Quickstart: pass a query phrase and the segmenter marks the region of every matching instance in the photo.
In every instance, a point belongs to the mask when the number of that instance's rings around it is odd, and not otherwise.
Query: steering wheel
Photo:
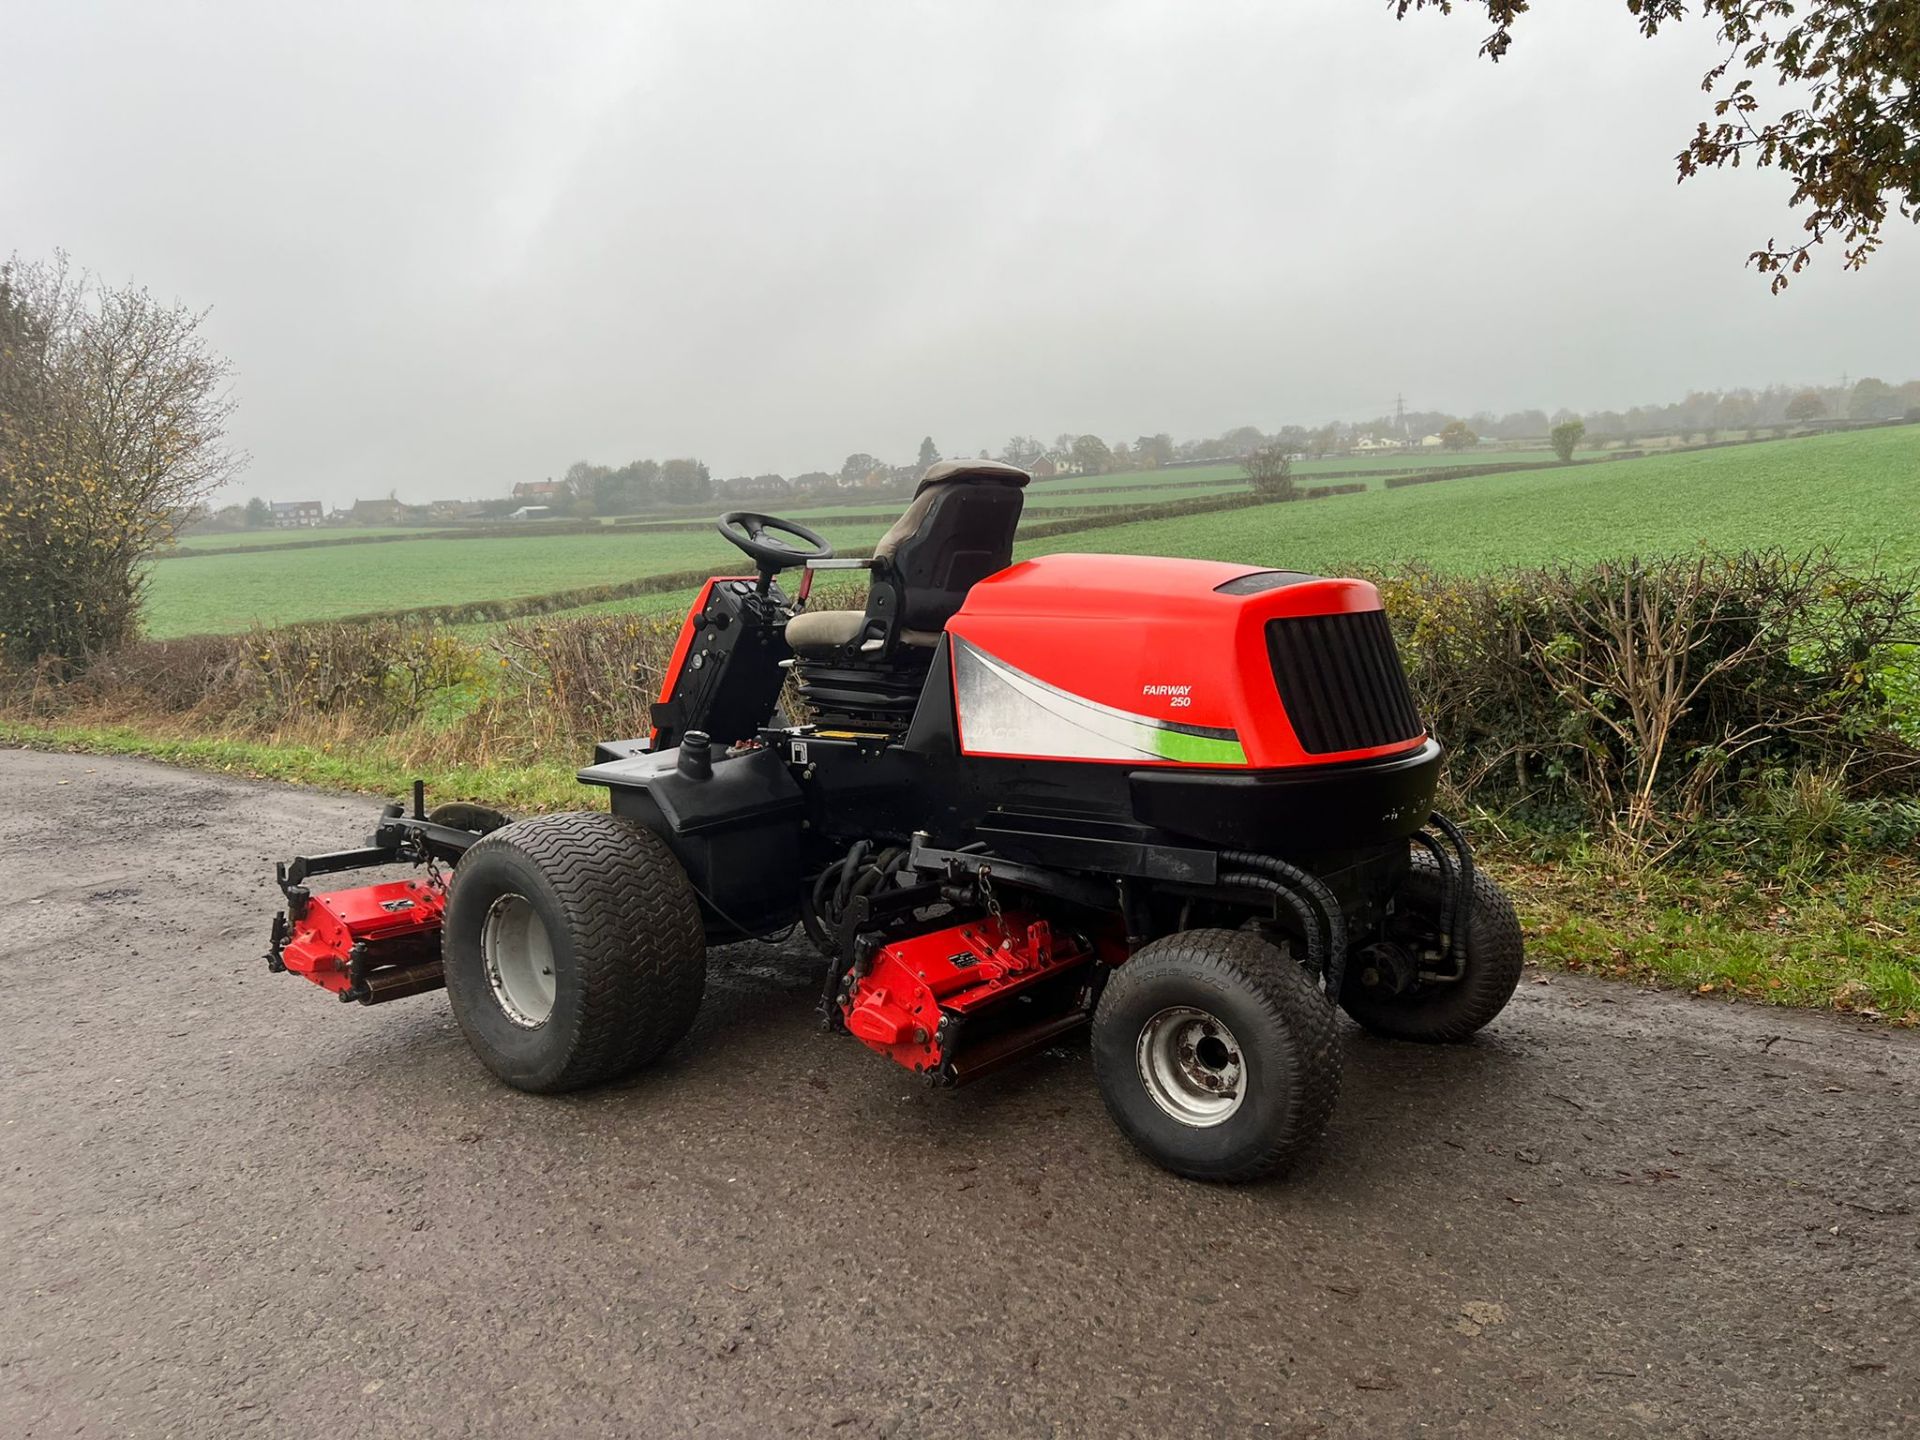
[[[832,546],[812,530],[797,523],[753,512],[735,511],[724,514],[716,524],[720,534],[767,570],[776,571],[814,560],[832,559],[834,554]],[[806,542],[809,548],[802,549],[770,537],[768,531],[790,536]]]

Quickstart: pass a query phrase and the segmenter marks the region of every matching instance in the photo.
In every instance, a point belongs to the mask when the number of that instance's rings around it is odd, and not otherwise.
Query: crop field
[[[543,594],[571,588],[623,582],[653,573],[742,569],[745,559],[714,532],[626,533],[611,529],[606,535],[576,534],[504,539],[421,540],[398,543],[183,557],[154,565],[150,570],[147,633],[160,637],[241,630],[253,625],[329,619],[367,612]],[[834,538],[850,546],[874,543],[885,526],[868,522],[834,528]]]
[[[1021,556],[1069,550],[1171,554],[1323,569],[1421,562],[1452,570],[1682,550],[1701,543],[1719,547],[1832,545],[1846,553],[1920,565],[1920,427],[1896,427],[1585,466],[1476,477],[1324,500],[1099,528],[1020,544]],[[662,531],[609,526],[604,533],[412,540],[291,550],[183,555],[151,567],[148,631],[157,636],[222,631],[387,610],[520,597],[685,571],[740,570],[744,559],[709,529]],[[1206,470],[1144,473],[1123,492],[1102,496],[1061,488],[1075,482],[1041,482],[1029,495],[1034,518],[1066,505],[1133,506],[1235,493],[1242,487],[1234,467],[1217,467],[1233,478],[1193,487],[1168,487],[1168,477],[1209,478]],[[855,506],[793,510],[847,550],[872,544],[898,513],[894,502]],[[607,602],[569,613],[664,611],[685,606],[684,591]],[[240,544],[241,535],[201,538]],[[266,534],[314,537],[311,531]]]
[[[1371,455],[1336,456],[1295,462],[1295,475],[1338,475],[1358,470],[1404,472],[1432,468],[1510,464],[1534,464],[1559,462],[1557,454],[1549,449],[1508,450],[1504,449],[1476,449],[1460,452],[1447,451],[1442,448]],[[1575,460],[1588,459],[1592,452],[1578,451]]]
[[[539,534],[451,539],[417,538],[370,545],[340,544],[281,550],[275,540],[410,534],[399,528],[240,533],[202,537],[150,570],[147,633],[157,637],[234,631],[258,623],[270,625],[421,606],[452,605],[628,581],[650,574],[692,570],[749,568],[744,558],[709,528],[663,530],[608,526],[603,533]],[[872,545],[899,514],[899,501],[876,507],[824,507],[787,513],[816,527],[835,546],[850,550]],[[1039,519],[1055,508],[1188,500],[1245,489],[1243,484],[1178,490],[1143,490],[1120,496],[1037,497],[1028,513]],[[658,596],[611,603],[623,609],[653,609]],[[270,548],[228,554],[248,542]]]
[[[1061,551],[1138,552],[1222,559],[1251,564],[1332,569],[1417,562],[1455,571],[1623,555],[1670,553],[1701,545],[1723,548],[1832,546],[1848,556],[1920,565],[1920,426],[1904,426],[1577,467],[1468,478],[1301,505],[1276,506],[1108,528],[1021,545],[1021,557]]]
[[[1508,450],[1481,449],[1462,452],[1427,450],[1295,460],[1291,473],[1306,484],[1320,477],[1335,478],[1361,472],[1375,488],[1385,473],[1404,473],[1433,468],[1557,462],[1558,457],[1549,449]],[[1245,472],[1236,461],[1218,464],[1035,481],[1033,491],[1042,496],[1108,488],[1156,488],[1203,481],[1245,485]],[[1594,458],[1595,452],[1580,451],[1575,460]]]
[[[420,527],[353,526],[292,529],[288,530],[250,530],[185,536],[178,543],[178,550],[185,552],[214,552],[232,548],[344,539],[351,537],[399,535],[410,533]]]

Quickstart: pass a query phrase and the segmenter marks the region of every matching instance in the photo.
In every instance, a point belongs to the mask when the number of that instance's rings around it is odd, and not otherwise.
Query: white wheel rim
[[[1223,1123],[1239,1109],[1246,1093],[1246,1073],[1242,1049],[1229,1029],[1217,1017],[1195,1007],[1180,1006],[1163,1009],[1148,1020],[1140,1031],[1136,1049],[1137,1066],[1145,1090],[1165,1113],[1182,1124],[1202,1129]]]
[[[552,1015],[556,990],[552,945],[545,926],[531,902],[519,894],[506,894],[495,900],[489,909],[482,928],[481,949],[489,984],[496,1001],[509,1020],[524,1028],[538,1028]]]

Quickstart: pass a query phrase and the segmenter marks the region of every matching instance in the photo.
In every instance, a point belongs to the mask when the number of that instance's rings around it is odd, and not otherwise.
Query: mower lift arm
[[[426,817],[423,783],[415,781],[412,814],[407,814],[398,802],[386,806],[366,847],[302,856],[275,865],[275,879],[288,900],[291,918],[302,919],[310,894],[304,883],[313,876],[395,864],[437,861],[453,864],[482,836],[476,831],[434,822]]]

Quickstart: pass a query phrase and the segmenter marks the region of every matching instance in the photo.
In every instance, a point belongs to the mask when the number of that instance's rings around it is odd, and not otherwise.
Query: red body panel
[[[405,880],[312,895],[279,956],[287,969],[337,994],[351,987],[350,966],[355,945],[364,945],[369,967],[431,955],[444,921],[445,887],[429,881]]]
[[[931,1073],[950,1057],[943,1053],[940,1026],[946,1016],[964,1017],[1012,997],[1032,985],[1094,959],[1093,952],[1071,937],[1057,936],[1044,920],[1010,913],[910,938],[881,949],[854,987],[843,1014],[850,1033],[874,1050],[919,1073]]]
[[[1163,763],[1254,769],[1324,764],[1396,754],[1420,747],[1424,735],[1369,749],[1313,754],[1304,751],[1283,710],[1267,649],[1265,626],[1273,618],[1382,609],[1378,590],[1365,580],[1316,578],[1248,594],[1221,593],[1219,585],[1271,568],[1158,557],[1058,554],[1018,563],[976,584],[946,631],[1017,671],[1071,697],[1146,721],[1234,734],[1245,760],[1172,759]],[[969,743],[963,705],[960,720],[961,749],[969,754],[1141,764],[1141,759],[998,749]]]

